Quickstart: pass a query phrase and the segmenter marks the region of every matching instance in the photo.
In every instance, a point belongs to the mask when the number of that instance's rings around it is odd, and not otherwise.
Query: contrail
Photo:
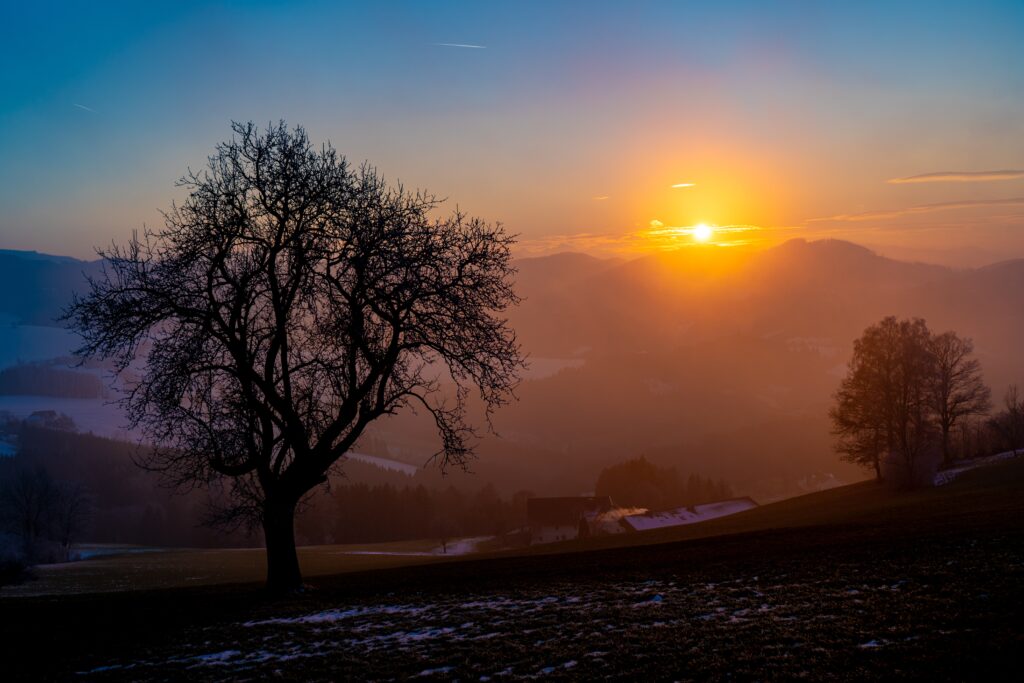
[[[486,49],[486,46],[471,44],[442,43],[433,43],[433,45],[438,46],[450,47],[459,48],[482,49]]]
[[[73,106],[86,111],[93,113],[98,113],[97,111],[91,108],[81,104],[75,103],[73,103]]]

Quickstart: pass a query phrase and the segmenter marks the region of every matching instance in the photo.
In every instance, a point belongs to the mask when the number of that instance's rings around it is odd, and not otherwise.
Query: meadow
[[[903,495],[866,483],[785,501],[743,514],[691,527],[446,561],[420,555],[330,555],[328,549],[306,549],[303,558],[311,590],[286,601],[264,598],[257,583],[236,583],[100,593],[3,598],[3,640],[16,655],[12,671],[23,678],[69,677],[104,680],[157,680],[187,676],[196,680],[256,680],[271,677],[294,680],[385,679],[419,676],[445,679],[600,678],[620,672],[686,680],[713,678],[820,678],[840,670],[849,679],[873,677],[943,680],[1006,677],[1020,662],[1020,614],[1024,604],[1024,462],[1015,461],[967,473],[945,487]],[[256,551],[207,552],[204,569],[244,580],[256,572]],[[146,562],[161,562],[157,553],[98,560],[122,568],[131,582],[142,578]],[[203,554],[164,553],[164,585],[181,584],[186,560]],[[45,641],[60,647],[60,659],[34,656],[31,644]],[[423,545],[393,545],[392,552],[422,552]]]

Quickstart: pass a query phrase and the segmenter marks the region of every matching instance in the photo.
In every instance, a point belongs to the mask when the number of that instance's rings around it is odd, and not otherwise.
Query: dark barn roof
[[[591,496],[589,497],[564,497],[532,498],[527,501],[527,511],[528,523],[531,527],[552,526],[569,526],[578,524],[580,517],[586,513],[602,513],[611,510],[613,506],[609,496]]]

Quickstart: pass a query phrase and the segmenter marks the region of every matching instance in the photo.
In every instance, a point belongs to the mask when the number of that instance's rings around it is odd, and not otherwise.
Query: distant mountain
[[[808,481],[857,478],[861,473],[840,463],[831,449],[826,412],[856,338],[865,327],[888,315],[924,317],[934,330],[952,329],[974,339],[987,379],[998,398],[1009,383],[1024,384],[1023,259],[967,270],[893,260],[850,242],[792,240],[771,249],[696,247],[630,259],[601,259],[571,252],[517,261],[517,289],[524,301],[508,314],[525,348],[547,372],[536,372],[518,388],[519,399],[495,416],[498,435],[484,438],[469,486],[490,480],[507,492],[525,488],[540,493],[586,493],[603,466],[642,454],[691,472],[728,479],[739,491],[771,496],[797,492]],[[0,314],[23,324],[51,325],[72,294],[85,285],[83,274],[96,274],[101,264],[33,253],[0,251]],[[420,465],[436,449],[430,425],[406,416],[383,424],[375,431],[396,459]]]
[[[763,335],[781,333],[805,336],[849,336],[864,326],[861,321],[875,314],[882,304],[896,304],[914,288],[952,277],[955,272],[945,267],[892,261],[849,242],[792,240],[772,249],[757,251],[740,248],[691,248],[625,261],[572,261],[564,254],[544,259],[531,259],[520,271],[518,283],[528,300],[509,314],[528,347],[546,355],[566,354],[583,347],[603,351],[669,349],[675,345],[739,332]],[[568,262],[574,266],[560,276]]]
[[[520,271],[520,288],[533,293],[510,317],[527,348],[545,356],[584,357],[585,365],[522,386],[521,400],[499,415],[499,431],[510,440],[560,453],[558,463],[546,460],[544,466],[565,469],[563,481],[576,477],[582,487],[595,462],[605,463],[645,453],[683,468],[724,477],[760,491],[772,471],[778,479],[804,474],[833,472],[847,478],[858,473],[838,462],[829,445],[827,410],[857,336],[869,325],[887,315],[924,317],[934,330],[952,329],[974,339],[987,379],[998,398],[1009,383],[1024,383],[1024,355],[1019,351],[1024,329],[1020,295],[1024,290],[1024,259],[968,270],[893,260],[850,242],[793,240],[766,251],[697,247],[620,262],[587,262],[562,281],[555,276],[569,258],[531,259],[529,270]],[[770,442],[758,447],[758,433]]]
[[[60,325],[57,319],[63,309],[69,302],[73,292],[82,291],[86,284],[85,276],[99,273],[101,261],[82,261],[67,257],[49,255],[31,251],[0,250],[0,320],[20,324],[55,327]]]

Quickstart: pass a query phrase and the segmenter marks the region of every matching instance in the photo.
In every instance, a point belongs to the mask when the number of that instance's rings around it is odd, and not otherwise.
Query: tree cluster
[[[950,463],[954,454],[954,430],[973,417],[987,414],[991,407],[990,391],[984,382],[979,361],[973,357],[973,343],[953,332],[933,334],[922,319],[899,320],[889,317],[867,328],[855,344],[848,372],[837,391],[830,415],[838,450],[847,461],[872,468],[880,480],[887,465],[897,476],[901,485],[917,485],[927,477],[930,467]]]
[[[1018,450],[1024,449],[1024,397],[1020,393],[1016,385],[1010,385],[1004,397],[1003,408],[993,416],[986,424],[992,434],[993,440],[998,446],[998,450],[1012,450],[1016,456]]]
[[[78,541],[88,522],[91,503],[83,487],[77,484],[55,480],[43,466],[29,466],[17,461],[9,461],[0,471],[0,528],[13,543],[13,547],[4,548],[4,553],[28,564],[70,560],[72,544]]]
[[[0,437],[18,443],[16,457],[0,459],[0,488],[6,487],[22,472],[39,472],[50,481],[68,482],[88,494],[89,505],[80,519],[90,542],[175,547],[239,547],[259,544],[259,537],[210,527],[202,523],[211,510],[220,506],[213,496],[225,494],[216,490],[195,490],[182,494],[160,484],[159,474],[134,466],[137,448],[128,443],[75,432],[37,427],[14,421],[0,422]],[[297,537],[301,544],[366,543],[467,536],[501,536],[525,525],[526,491],[502,498],[490,483],[475,491],[425,486],[414,478],[411,484],[395,483],[407,479],[406,475],[385,473],[371,465],[349,461],[345,472],[362,480],[358,485],[340,477],[332,478],[331,487],[316,491],[300,507],[296,521]],[[20,536],[10,535],[11,552],[22,555]],[[59,547],[46,543],[52,557],[43,559],[60,559]]]
[[[532,494],[520,492],[507,499],[501,498],[492,485],[487,484],[474,493],[461,491],[452,487],[442,490],[429,489],[423,486],[409,486],[353,484],[341,486],[332,486],[330,492],[318,495],[310,508],[301,511],[297,520],[297,539],[304,544],[340,544],[369,543],[421,539],[443,539],[472,536],[502,536],[526,525],[526,501]]]
[[[8,481],[20,469],[43,469],[55,480],[74,484],[87,492],[90,502],[87,523],[87,541],[99,543],[132,544],[164,546],[206,547],[252,545],[255,540],[243,534],[229,535],[223,531],[206,527],[202,523],[209,510],[211,496],[219,495],[216,491],[194,491],[181,495],[161,484],[159,475],[136,466],[134,458],[146,455],[134,444],[58,428],[17,421],[0,422],[0,437],[16,446],[16,456],[0,460],[0,481]]]
[[[673,467],[661,467],[641,457],[607,467],[600,472],[595,485],[595,494],[599,496],[610,496],[614,503],[622,507],[640,507],[656,510],[695,505],[729,498],[733,495],[730,487],[722,480],[717,481],[692,474],[685,478]]]

